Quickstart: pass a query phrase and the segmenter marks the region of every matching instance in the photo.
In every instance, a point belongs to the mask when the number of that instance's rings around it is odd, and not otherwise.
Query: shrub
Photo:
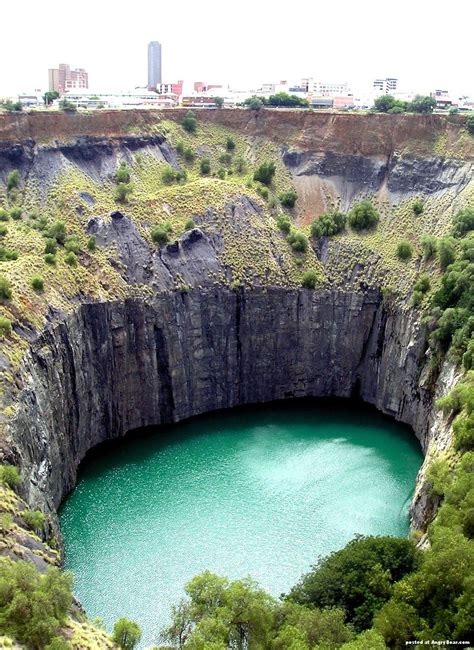
[[[188,219],[185,224],[185,230],[190,230],[194,228],[195,228],[195,222],[192,220],[194,219]]]
[[[468,131],[471,135],[474,135],[474,115],[472,115],[468,117],[466,121],[466,127]]]
[[[288,235],[287,240],[290,244],[292,248],[295,252],[306,252],[308,247],[308,240],[306,236],[302,233],[298,232],[292,232]]]
[[[34,290],[38,292],[43,292],[44,290],[44,281],[42,277],[38,275],[36,275],[32,277],[31,281],[31,285]]]
[[[452,231],[453,236],[457,238],[463,237],[466,233],[474,229],[474,208],[469,208],[469,207],[459,211],[455,216],[453,220],[453,224]]]
[[[238,174],[242,174],[245,173],[246,169],[246,163],[244,159],[240,157],[235,160],[234,164],[235,170]]]
[[[431,259],[437,252],[438,247],[438,243],[437,239],[433,236],[429,235],[423,235],[420,240],[420,242],[423,252],[423,256],[425,260]]]
[[[59,102],[59,108],[64,111],[72,113],[77,112],[77,108],[75,104],[66,99],[64,99]]]
[[[248,108],[252,110],[259,111],[264,105],[263,100],[256,96],[252,96],[254,97],[247,98],[244,103]]]
[[[411,244],[408,240],[402,240],[397,246],[397,257],[402,260],[407,260],[411,258],[413,253],[413,248]]]
[[[2,276],[0,276],[0,299],[8,300],[11,299],[12,295],[11,283],[10,282],[6,277]]]
[[[95,235],[92,235],[88,238],[87,247],[89,251],[94,251],[96,248],[96,237]]]
[[[132,193],[133,189],[132,185],[129,183],[118,183],[115,192],[114,197],[117,202],[126,203],[128,200],[130,194]]]
[[[10,215],[9,214],[6,210],[2,209],[0,209],[0,221],[5,222],[9,220],[10,219]]]
[[[430,289],[430,281],[429,277],[426,273],[422,273],[419,277],[414,286],[414,291],[419,291],[424,294],[425,293]]]
[[[417,215],[419,215],[423,212],[424,206],[423,201],[420,199],[415,199],[412,204],[412,208],[413,212]]]
[[[51,253],[46,253],[44,256],[44,261],[49,265],[54,266],[56,263],[56,258],[55,254]]]
[[[226,176],[226,171],[223,167],[219,168],[217,172],[217,176],[220,180],[224,180]]]
[[[286,234],[290,233],[291,227],[291,223],[289,219],[286,215],[282,215],[277,218],[277,224],[279,229]]]
[[[21,485],[21,477],[19,471],[14,465],[5,464],[0,466],[0,481],[5,484],[9,486],[10,488],[15,490],[17,488]]]
[[[22,211],[20,207],[15,207],[10,210],[10,215],[12,219],[17,221],[20,220],[22,215]]]
[[[171,230],[171,226],[168,223],[164,224],[157,225],[152,228],[151,233],[152,241],[156,244],[161,245],[167,243],[169,240],[169,234]]]
[[[313,289],[316,287],[317,281],[317,275],[315,271],[313,270],[309,270],[303,274],[302,285],[305,288],[309,289]]]
[[[61,637],[56,637],[52,639],[51,643],[46,646],[44,650],[72,650],[72,646],[63,638]]]
[[[260,185],[256,187],[256,190],[259,195],[266,200],[268,199],[269,195],[269,191],[267,187],[263,187]]]
[[[48,230],[47,234],[48,238],[54,239],[58,244],[64,244],[66,237],[66,227],[64,221],[57,221],[52,224]]]
[[[9,334],[11,332],[12,328],[12,323],[10,319],[6,317],[2,316],[0,316],[0,336],[4,336]]]
[[[0,224],[0,237],[5,237],[8,232],[8,228],[4,224]]]
[[[183,141],[179,141],[176,146],[176,150],[178,154],[183,155],[185,147],[185,146]]]
[[[379,216],[372,203],[368,200],[364,200],[354,205],[348,216],[349,223],[354,229],[359,230],[368,229],[376,226],[379,220]]]
[[[436,101],[433,97],[429,96],[423,96],[417,95],[409,105],[409,110],[416,113],[431,113],[436,106]]]
[[[11,529],[13,522],[13,517],[10,513],[6,512],[2,512],[1,514],[0,512],[0,532],[4,533]]]
[[[184,169],[176,171],[175,178],[176,176],[176,181],[181,184],[186,182],[187,178],[187,171]]]
[[[55,254],[57,250],[57,240],[52,238],[47,238],[45,244],[44,253],[47,254]]]
[[[13,170],[8,174],[7,179],[7,189],[9,193],[13,188],[18,188],[20,180],[20,174],[18,170]]]
[[[76,267],[77,265],[77,255],[72,251],[71,251],[66,254],[64,259],[65,263],[69,265],[71,267]]]
[[[119,618],[114,626],[113,633],[113,640],[118,645],[121,650],[133,650],[133,649],[141,639],[141,634],[140,627],[134,622],[125,618]]]
[[[267,186],[270,185],[276,170],[276,165],[272,162],[263,162],[254,173],[254,180],[262,183]]]
[[[26,510],[21,513],[21,517],[30,528],[35,531],[40,529],[43,527],[45,520],[45,516],[41,511],[36,511]]]
[[[226,144],[226,148],[228,152],[232,152],[235,150],[236,146],[236,144],[233,138],[231,137],[227,137]]]
[[[193,112],[192,111],[188,111],[182,123],[183,128],[187,131],[187,132],[192,133],[196,132],[197,126],[197,121],[195,116]]]
[[[451,264],[455,261],[455,251],[454,240],[450,238],[444,238],[439,241],[438,250],[439,258],[441,267],[444,271]]]
[[[117,183],[129,183],[131,178],[131,171],[123,160],[120,165],[117,169],[115,173],[115,179]]]
[[[67,237],[64,244],[66,251],[71,252],[77,253],[80,251],[81,247],[80,243],[76,235],[72,235],[68,237]]]
[[[279,199],[282,205],[289,208],[293,208],[295,204],[297,199],[297,195],[295,191],[291,190],[290,191],[284,192],[279,195]]]
[[[343,231],[346,225],[347,219],[346,214],[339,212],[332,213],[326,213],[322,215],[317,219],[314,220],[311,226],[311,232],[312,236],[318,238],[324,236],[331,236]]]
[[[206,157],[205,157],[201,159],[200,164],[200,173],[203,175],[207,175],[209,174],[211,170],[210,159]]]
[[[185,161],[189,163],[193,162],[195,158],[195,154],[193,150],[189,147],[188,147],[184,149],[184,157]]]
[[[423,299],[423,295],[422,291],[414,290],[412,297],[412,305],[414,306],[418,306],[422,303]]]
[[[219,162],[224,165],[227,166],[228,166],[231,164],[232,160],[232,156],[228,153],[223,153],[219,158]]]

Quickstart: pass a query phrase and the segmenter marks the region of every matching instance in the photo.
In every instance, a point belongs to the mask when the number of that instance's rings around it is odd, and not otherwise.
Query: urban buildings
[[[161,44],[157,41],[151,41],[148,46],[148,90],[156,90],[157,86],[162,83],[162,51]]]
[[[398,79],[394,78],[386,78],[384,79],[376,79],[373,83],[373,87],[374,91],[377,96],[388,94],[393,94],[397,89]]]
[[[85,89],[89,87],[88,73],[83,68],[73,69],[70,68],[69,64],[59,64],[59,68],[48,69],[49,85],[49,90],[58,92],[61,94],[70,90]]]

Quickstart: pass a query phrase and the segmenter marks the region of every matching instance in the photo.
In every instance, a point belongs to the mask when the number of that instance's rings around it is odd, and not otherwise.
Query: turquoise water
[[[289,589],[319,556],[343,547],[356,533],[406,536],[408,529],[408,508],[422,456],[414,435],[407,428],[367,408],[343,401],[327,402],[302,401],[215,413],[146,434],[133,433],[118,443],[99,450],[85,460],[76,488],[61,508],[60,517],[65,543],[66,567],[75,573],[75,592],[91,618],[101,617],[110,630],[118,616],[135,619],[143,629],[143,645],[155,644],[159,630],[169,621],[170,606],[182,597],[184,584],[194,575],[206,569],[235,578],[250,575],[275,596]]]

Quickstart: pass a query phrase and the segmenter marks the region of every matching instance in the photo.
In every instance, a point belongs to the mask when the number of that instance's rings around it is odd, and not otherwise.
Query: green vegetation
[[[96,249],[96,237],[95,235],[91,235],[88,239],[87,244],[87,249],[92,252],[93,251]]]
[[[121,650],[133,650],[141,638],[141,631],[139,626],[134,622],[125,618],[119,618],[114,626],[113,633],[113,640]]]
[[[347,218],[345,214],[340,212],[336,212],[332,213],[328,213],[322,214],[319,218],[314,220],[311,225],[311,235],[316,238],[319,238],[323,236],[331,236],[343,231],[346,226]]]
[[[197,129],[197,120],[194,113],[192,111],[188,111],[186,114],[185,118],[183,120],[182,125],[185,130],[186,131],[190,133],[195,133]]]
[[[397,246],[397,255],[399,259],[403,260],[407,260],[411,258],[413,254],[413,248],[411,243],[407,240],[402,240]]]
[[[21,477],[18,469],[14,466],[8,464],[0,465],[0,482],[8,486],[14,490],[18,488],[21,484]]]
[[[286,192],[281,193],[280,192],[279,199],[282,205],[289,208],[293,208],[295,205],[297,198],[297,193],[293,190],[291,190]]]
[[[118,183],[116,188],[114,197],[117,202],[123,203],[127,203],[129,197],[133,190],[132,184],[126,183]]]
[[[300,232],[293,231],[288,234],[287,239],[288,243],[291,245],[292,249],[296,252],[301,252],[303,253],[307,251],[308,247],[308,239],[304,234]]]
[[[236,143],[234,138],[229,136],[226,140],[226,150],[231,153],[232,152],[234,151],[236,147]]]
[[[12,329],[12,323],[10,319],[6,317],[2,316],[0,316],[0,336],[3,337],[11,333]]]
[[[291,228],[291,222],[287,216],[285,215],[280,215],[277,219],[277,225],[280,230],[284,233],[287,234],[290,232]]]
[[[44,281],[42,277],[38,275],[34,275],[31,280],[31,285],[34,290],[40,293],[44,291]]]
[[[155,244],[162,245],[169,241],[169,235],[172,230],[172,226],[168,223],[158,225],[152,228],[151,232],[151,236],[152,240]]]
[[[254,110],[258,110],[264,106],[277,107],[298,107],[305,108],[309,106],[308,100],[294,95],[290,95],[285,92],[280,92],[267,98],[254,96],[246,99],[244,105]]]
[[[12,219],[16,221],[20,220],[22,215],[22,211],[20,207],[13,207],[10,211],[10,215]]]
[[[209,175],[211,170],[211,166],[210,159],[206,157],[205,157],[201,159],[200,164],[200,173],[203,175]]]
[[[423,251],[423,256],[425,260],[429,260],[436,255],[438,248],[438,242],[436,238],[430,235],[423,235],[420,240],[421,247]]]
[[[12,189],[17,188],[18,188],[20,179],[20,174],[18,170],[13,170],[8,174],[7,179],[7,190],[9,193]]]
[[[348,220],[351,227],[357,230],[363,230],[375,227],[379,220],[379,216],[373,204],[368,200],[364,200],[354,205],[348,216]]]
[[[46,106],[47,106],[51,105],[54,100],[59,98],[59,92],[55,91],[48,91],[43,95],[43,99],[44,101]]]
[[[455,241],[451,238],[442,238],[438,243],[438,253],[441,269],[446,270],[448,266],[454,262],[456,256]]]
[[[44,255],[44,259],[45,263],[51,266],[54,266],[56,263],[56,257],[54,253],[47,253]]]
[[[311,271],[308,271],[303,274],[302,285],[305,288],[309,289],[313,289],[316,287],[317,281],[317,275],[314,271],[310,270]]]
[[[275,163],[267,161],[263,163],[258,167],[253,176],[254,180],[259,182],[267,186],[270,185],[275,174],[276,168]]]
[[[193,219],[188,219],[185,224],[184,229],[186,230],[190,230],[195,228],[195,223]]]
[[[50,568],[43,576],[30,563],[20,560],[15,562],[1,557],[0,562],[0,619],[2,630],[21,643],[30,648],[43,648],[59,635],[60,629],[65,623],[68,609],[72,603],[72,576],[67,573],[62,573],[56,568]]]
[[[454,237],[459,238],[463,237],[467,233],[472,230],[474,230],[474,208],[469,207],[460,211],[454,216],[452,229],[452,233]]]
[[[12,292],[11,285],[10,281],[5,277],[4,276],[0,276],[0,299],[5,300],[10,300],[12,296]]]
[[[77,256],[72,250],[65,255],[64,259],[65,263],[71,267],[76,267],[77,265]]]
[[[21,515],[26,524],[33,530],[38,530],[42,528],[45,521],[45,517],[43,513],[39,511],[26,510],[21,513]]]
[[[413,212],[417,215],[419,215],[423,213],[424,205],[423,201],[420,199],[415,199],[413,202],[412,206]]]
[[[417,95],[409,105],[409,110],[416,113],[431,113],[436,106],[436,101],[433,97],[427,96],[423,96]]]
[[[73,113],[77,112],[77,108],[75,104],[66,99],[62,99],[59,103],[59,106],[60,110],[71,113]]]
[[[52,225],[47,232],[47,238],[54,240],[59,244],[63,245],[65,242],[67,232],[66,231],[66,224],[62,221],[55,221]],[[50,250],[44,252],[54,252],[56,251]]]
[[[474,115],[472,115],[468,117],[466,121],[466,127],[469,134],[474,135]]]
[[[123,183],[128,184],[131,179],[131,170],[123,160],[115,173],[115,179],[117,183]]]
[[[264,105],[264,103],[261,98],[260,98],[256,96],[252,96],[254,97],[247,98],[244,103],[245,106],[252,110],[258,111],[262,109]]]
[[[374,110],[378,112],[391,113],[401,113],[405,112],[424,113],[431,113],[436,105],[436,100],[429,96],[421,96],[417,95],[412,102],[408,102],[396,99],[390,95],[384,95],[377,98],[374,103]]]

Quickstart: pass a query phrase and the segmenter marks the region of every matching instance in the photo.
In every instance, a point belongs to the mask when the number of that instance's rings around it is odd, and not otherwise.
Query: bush
[[[372,203],[368,200],[364,200],[355,204],[349,214],[348,219],[350,226],[357,230],[369,229],[375,227],[379,220],[379,216]]]
[[[431,113],[436,106],[436,101],[433,97],[427,96],[423,96],[417,95],[409,105],[409,110],[416,113]]]
[[[200,164],[200,171],[201,175],[207,175],[210,173],[211,169],[210,159],[206,157],[205,157],[201,159]]]
[[[22,215],[22,211],[20,207],[15,207],[10,210],[10,215],[12,219],[17,221],[20,220]]]
[[[6,277],[2,276],[0,276],[0,299],[8,300],[11,299],[12,295],[11,283],[10,282]]]
[[[121,650],[133,650],[133,649],[141,639],[141,634],[140,627],[134,622],[125,618],[119,618],[114,626],[113,633],[113,640],[118,645]]]
[[[195,228],[195,221],[194,223],[193,219],[188,219],[185,224],[185,230],[190,230]]]
[[[463,237],[466,233],[474,229],[474,208],[466,208],[459,211],[455,216],[453,220],[453,224],[452,231],[453,236],[457,238]]]
[[[52,639],[51,643],[46,646],[44,650],[72,650],[72,646],[63,638],[61,637],[56,637]]]
[[[14,465],[5,464],[0,466],[0,481],[5,484],[9,486],[10,488],[15,490],[17,488],[21,485],[21,477],[19,471]]]
[[[56,242],[62,245],[65,241],[66,237],[66,227],[64,221],[57,221],[52,224],[48,230],[47,235],[48,238],[56,240]]]
[[[152,228],[151,233],[152,241],[156,244],[161,245],[167,243],[169,240],[169,233],[171,232],[171,228],[170,224],[166,223],[164,224],[157,225]]]
[[[228,166],[231,164],[232,160],[232,156],[228,153],[223,153],[225,154],[220,155],[219,160],[220,163],[226,166]]]
[[[178,154],[183,155],[185,147],[185,146],[183,141],[179,141],[176,146],[176,150]]]
[[[55,254],[51,253],[46,253],[44,256],[44,261],[49,265],[54,266],[56,263],[56,258]]]
[[[279,229],[286,234],[290,233],[291,227],[291,223],[289,219],[286,215],[282,215],[277,218],[277,224]]]
[[[185,161],[189,163],[193,162],[195,158],[195,154],[193,150],[189,147],[186,147],[184,150],[184,157]]]
[[[57,250],[57,240],[52,238],[47,238],[45,244],[44,253],[47,254],[55,254]]]
[[[469,116],[466,121],[466,127],[468,131],[471,135],[474,135],[474,115],[470,116]]]
[[[122,183],[129,184],[131,177],[131,171],[123,160],[115,173],[115,179],[117,183]]]
[[[89,251],[94,251],[96,248],[96,237],[95,235],[92,235],[88,238],[87,247]]]
[[[259,195],[266,200],[268,200],[269,195],[269,191],[268,188],[260,185],[256,187],[256,190]]]
[[[236,146],[236,144],[233,138],[232,137],[228,137],[226,141],[226,149],[228,152],[232,152],[235,150]]]
[[[32,564],[21,560],[17,561],[4,560],[0,564],[0,581],[2,585],[2,597],[0,603],[0,616],[2,623],[2,633],[10,635],[21,644],[31,648],[43,648],[60,634],[60,629],[65,623],[68,609],[72,603],[72,576],[68,573],[63,573],[57,568],[49,568],[45,574],[40,574]]]
[[[0,316],[0,336],[4,336],[10,334],[10,333],[12,329],[12,323],[10,319],[6,317]]]
[[[408,240],[402,240],[397,246],[397,257],[402,260],[407,260],[411,258],[413,253],[413,248],[411,244]]]
[[[438,247],[438,251],[441,268],[444,270],[451,264],[455,261],[455,249],[454,240],[450,238],[444,238],[439,241]]]
[[[0,237],[5,237],[8,232],[8,228],[4,224],[0,224]]]
[[[254,180],[262,183],[267,186],[270,185],[276,170],[276,165],[272,162],[263,162],[254,173]]]
[[[235,170],[238,174],[242,174],[245,173],[246,169],[246,163],[244,159],[240,157],[235,160],[234,164]]]
[[[291,190],[290,191],[284,192],[279,195],[279,199],[282,205],[289,208],[293,208],[296,202],[297,198],[297,194],[295,191]]]
[[[10,217],[9,213],[5,210],[0,208],[0,221],[5,222],[9,220],[10,218]]]
[[[132,184],[128,183],[118,183],[114,195],[114,197],[117,202],[126,203],[129,197],[133,190]]]
[[[21,513],[21,517],[30,528],[35,531],[40,530],[43,526],[45,522],[45,516],[41,511],[36,511],[26,510]]]
[[[76,235],[72,235],[68,237],[67,237],[64,244],[66,251],[71,252],[77,253],[81,250],[81,246],[79,241]]]
[[[72,113],[77,112],[77,108],[75,104],[66,99],[64,99],[59,102],[59,108],[64,111]]]
[[[224,180],[226,176],[226,171],[225,169],[221,167],[217,172],[217,176],[220,180]]]
[[[302,285],[305,288],[309,289],[313,289],[316,287],[317,281],[317,275],[315,271],[311,270],[309,270],[303,274]]]
[[[423,294],[427,292],[430,288],[430,281],[429,277],[426,273],[422,273],[419,277],[414,286],[414,290],[423,293]]]
[[[188,111],[182,123],[183,128],[187,131],[187,132],[192,133],[196,132],[197,126],[197,121],[195,116],[193,112],[192,111]]]
[[[76,267],[77,265],[77,255],[73,252],[71,251],[66,254],[64,259],[65,263],[69,265],[71,267]]]
[[[412,305],[414,306],[418,306],[422,303],[423,299],[423,295],[422,291],[414,290],[412,297]]]
[[[318,561],[311,571],[290,591],[289,598],[298,603],[315,607],[340,607],[346,611],[347,619],[353,624],[356,631],[360,632],[370,627],[374,616],[381,607],[391,596],[393,584],[410,572],[417,568],[420,554],[412,541],[388,537],[357,537],[343,548]]]
[[[290,244],[292,248],[295,252],[306,252],[308,248],[308,240],[306,236],[302,233],[298,232],[292,232],[288,235],[287,240]]]
[[[253,110],[258,111],[263,108],[264,104],[264,102],[259,97],[255,96],[252,97],[248,98],[247,98],[244,103],[249,109]]]
[[[418,215],[422,214],[424,208],[424,204],[422,200],[420,199],[415,199],[412,204],[412,209],[415,214]]]
[[[44,290],[44,281],[42,277],[38,275],[36,275],[32,277],[31,281],[31,285],[34,290],[38,292],[43,292]]]
[[[337,234],[345,229],[347,218],[345,214],[340,212],[336,212],[332,213],[328,213],[322,214],[319,218],[314,220],[311,226],[311,235],[314,237],[319,238],[323,236],[331,236]]]
[[[438,243],[437,239],[433,236],[429,235],[423,235],[420,240],[420,242],[423,252],[423,256],[425,260],[431,259],[437,252],[438,247]]]
[[[8,174],[7,179],[7,189],[9,193],[13,188],[18,188],[20,180],[20,174],[18,170],[13,170]]]

